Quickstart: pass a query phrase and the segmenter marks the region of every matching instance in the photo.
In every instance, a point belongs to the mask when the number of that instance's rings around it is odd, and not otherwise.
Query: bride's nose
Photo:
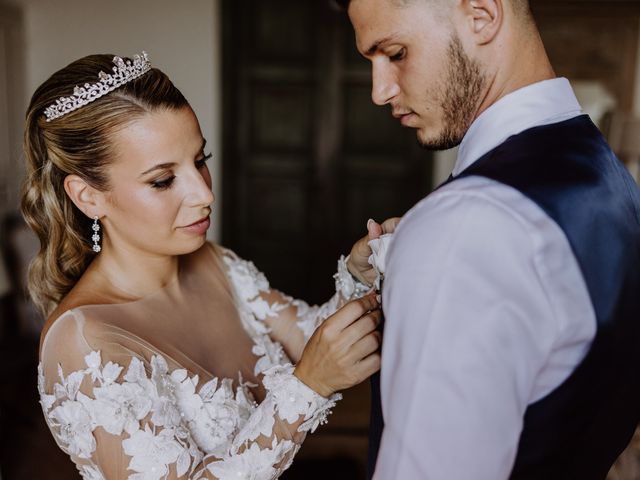
[[[187,188],[186,195],[186,202],[190,206],[210,206],[215,200],[215,196],[212,192],[210,182],[207,182],[202,174],[198,170],[192,174],[186,187]]]

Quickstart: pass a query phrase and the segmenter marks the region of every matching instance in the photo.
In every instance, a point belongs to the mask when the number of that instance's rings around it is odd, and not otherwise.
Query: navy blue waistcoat
[[[583,115],[563,122],[533,128],[514,136],[475,162],[452,181],[469,176],[484,176],[516,189],[540,207],[564,231],[584,278],[597,319],[596,335],[589,352],[567,380],[546,396],[527,408],[511,480],[602,480],[617,457],[628,443],[640,418],[640,189],[613,153],[599,131],[587,116]],[[377,449],[376,439],[372,437],[372,448]]]

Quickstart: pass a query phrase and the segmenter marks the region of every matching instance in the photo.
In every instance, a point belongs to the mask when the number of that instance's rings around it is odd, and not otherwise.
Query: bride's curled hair
[[[24,218],[39,238],[41,248],[29,268],[28,288],[32,299],[45,317],[49,316],[82,275],[95,254],[91,248],[91,219],[87,218],[73,203],[64,190],[65,176],[72,174],[77,175],[92,187],[102,191],[109,191],[110,181],[106,168],[114,157],[113,142],[114,134],[145,114],[158,109],[177,109],[188,106],[186,99],[163,72],[155,68],[104,96],[63,116],[47,122],[44,111],[59,98],[70,96],[75,86],[98,82],[98,72],[112,73],[114,55],[92,55],[80,59],[55,73],[35,91],[27,111],[24,138],[24,149],[26,165],[26,177],[22,195],[21,207]]]

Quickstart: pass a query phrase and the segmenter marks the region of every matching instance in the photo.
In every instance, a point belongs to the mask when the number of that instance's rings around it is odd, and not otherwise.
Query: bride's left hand
[[[368,242],[385,234],[393,233],[401,219],[400,217],[393,217],[386,220],[380,224],[370,219],[367,224],[368,233],[354,244],[351,250],[347,266],[352,275],[362,282],[368,285],[372,285],[376,278],[376,273],[372,266],[368,262],[369,257],[372,253],[371,247],[369,246]]]

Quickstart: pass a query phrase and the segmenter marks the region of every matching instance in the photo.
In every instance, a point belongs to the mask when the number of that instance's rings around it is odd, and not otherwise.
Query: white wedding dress
[[[305,343],[320,323],[348,299],[362,295],[368,288],[353,281],[342,258],[336,278],[337,293],[326,304],[314,308],[271,289],[265,277],[249,262],[220,247],[207,244],[198,251],[180,258],[179,279],[143,299],[117,304],[87,305],[64,312],[52,325],[41,344],[38,387],[45,418],[59,446],[69,454],[84,479],[275,479],[290,465],[306,434],[324,422],[339,395],[324,399],[292,375],[293,365],[299,359]]]

